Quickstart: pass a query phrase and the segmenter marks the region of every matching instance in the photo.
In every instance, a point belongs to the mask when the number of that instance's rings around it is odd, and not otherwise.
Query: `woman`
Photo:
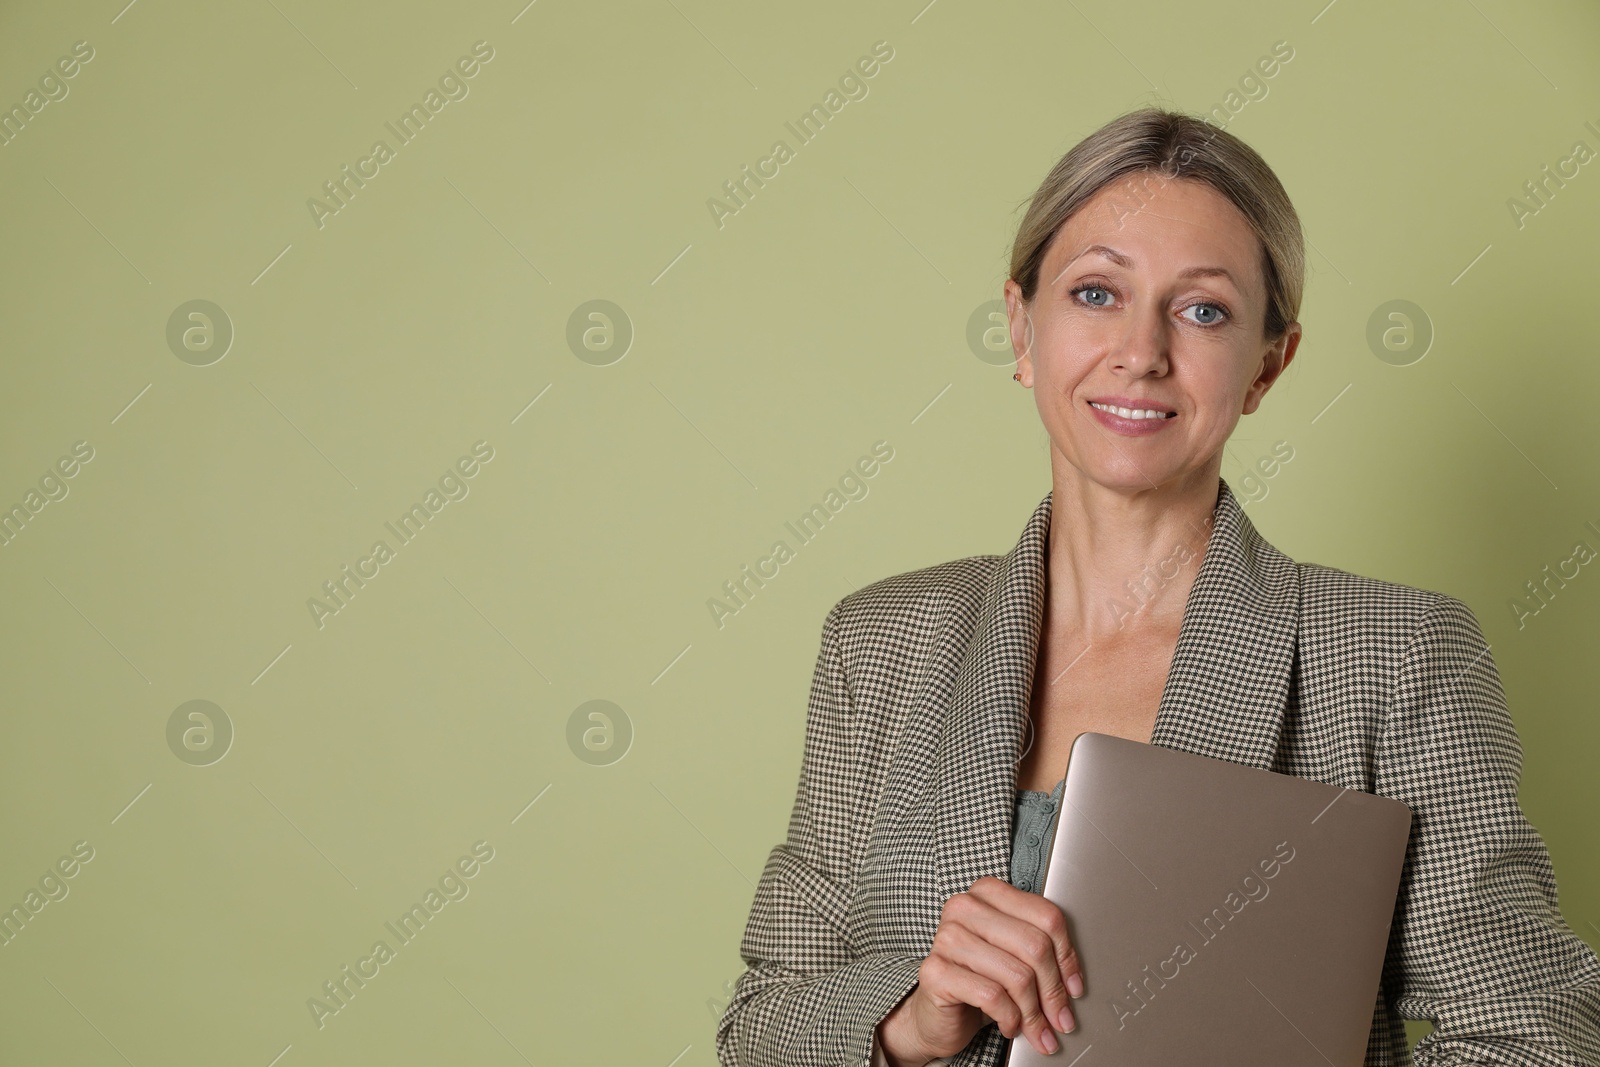
[[[1117,118],[1066,153],[1035,194],[1016,238],[1005,294],[1020,383],[1031,390],[1051,443],[1052,485],[1008,555],[972,557],[884,579],[841,599],[827,615],[809,701],[802,773],[786,839],[768,859],[740,948],[747,965],[716,1033],[723,1065],[1000,1065],[1010,1037],[1050,1054],[1075,1025],[1070,1002],[1094,979],[1075,959],[1062,911],[1035,892],[1071,743],[1080,732],[1097,731],[1394,797],[1413,808],[1412,834],[1367,1049],[1368,1067],[1409,1062],[1403,1018],[1431,1018],[1435,1030],[1416,1047],[1417,1064],[1600,1064],[1600,961],[1561,919],[1549,854],[1517,803],[1521,753],[1492,658],[1471,609],[1449,596],[1290,560],[1258,535],[1220,474],[1223,448],[1241,415],[1252,413],[1296,353],[1304,262],[1298,216],[1261,157],[1235,137],[1185,115],[1150,108]]]

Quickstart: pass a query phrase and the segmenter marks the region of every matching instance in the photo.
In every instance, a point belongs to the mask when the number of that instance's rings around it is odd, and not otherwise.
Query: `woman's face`
[[[1053,445],[1052,466],[1063,459],[1098,484],[1130,491],[1216,482],[1223,447],[1241,415],[1251,413],[1293,356],[1301,331],[1297,322],[1274,344],[1263,338],[1266,297],[1259,240],[1240,211],[1207,184],[1148,173],[1128,176],[1103,188],[1061,227],[1045,255],[1033,301],[1024,304],[1016,281],[1005,282],[1010,331],[1022,384],[1030,388]],[[1131,418],[1095,406],[1155,410],[1163,416]]]

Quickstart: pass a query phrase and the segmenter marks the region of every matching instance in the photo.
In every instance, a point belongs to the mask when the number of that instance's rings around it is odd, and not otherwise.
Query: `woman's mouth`
[[[1128,407],[1089,401],[1089,405],[1095,414],[1095,418],[1103,425],[1117,433],[1126,436],[1143,436],[1157,432],[1177,418],[1177,413],[1154,408]]]

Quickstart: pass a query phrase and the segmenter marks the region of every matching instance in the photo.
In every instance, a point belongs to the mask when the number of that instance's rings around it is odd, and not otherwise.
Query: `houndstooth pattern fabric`
[[[1154,744],[1396,798],[1413,808],[1412,829],[1364,1067],[1411,1065],[1403,1018],[1429,1018],[1436,1028],[1415,1049],[1416,1065],[1600,1066],[1600,961],[1562,920],[1548,849],[1518,805],[1521,751],[1494,663],[1473,611],[1453,597],[1289,559],[1262,538],[1221,478],[1207,546],[1186,606],[1151,740]],[[869,1067],[875,1027],[915,985],[946,900],[985,875],[1009,878],[1016,761],[1023,748],[1044,598],[1052,496],[1045,495],[1009,554],[970,557],[886,578],[844,597],[826,614],[812,681],[799,783],[785,841],[770,851],[739,948],[747,967],[715,1032],[722,1067]],[[958,1067],[1000,1067],[1009,1042],[991,1022],[950,1063]]]

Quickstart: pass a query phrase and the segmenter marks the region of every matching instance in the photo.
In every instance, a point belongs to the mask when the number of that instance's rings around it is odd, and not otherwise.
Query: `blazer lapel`
[[[966,890],[985,873],[1008,880],[1014,807],[1015,765],[1022,748],[1042,617],[1046,577],[1045,562],[1052,496],[1047,494],[1028,522],[1017,545],[995,566],[969,643],[958,670],[936,748],[934,768],[937,817],[935,831],[936,881],[941,901]]]
[[[1260,768],[1270,768],[1280,736],[1293,665],[1299,606],[1297,565],[1261,537],[1221,478],[1205,555],[1186,602],[1176,647],[1157,712],[1151,743]],[[956,678],[935,752],[936,878],[941,900],[964,891],[985,874],[1009,881],[1016,764],[1023,750],[1044,602],[1053,491],[1039,503],[1015,547],[996,565]]]
[[[1179,637],[1160,703],[1151,743],[1262,769],[1271,769],[1280,739],[1295,663],[1300,605],[1300,578],[1297,564],[1261,537],[1223,480],[1207,550],[1186,602]]]

